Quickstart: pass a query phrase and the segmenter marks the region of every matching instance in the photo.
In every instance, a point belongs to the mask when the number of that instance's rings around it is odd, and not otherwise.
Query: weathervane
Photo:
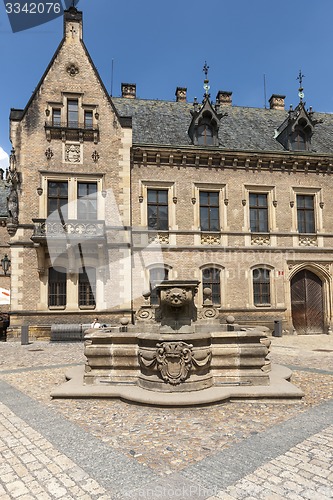
[[[205,96],[209,96],[209,91],[210,89],[208,75],[209,65],[208,67],[206,60],[203,69],[203,71],[205,74],[204,86],[203,87],[205,91]]]
[[[301,103],[303,101],[304,95],[302,83],[303,81],[304,75],[303,75],[301,70],[300,69],[297,79],[298,80],[300,85],[298,91],[299,89],[298,95],[300,99]]]

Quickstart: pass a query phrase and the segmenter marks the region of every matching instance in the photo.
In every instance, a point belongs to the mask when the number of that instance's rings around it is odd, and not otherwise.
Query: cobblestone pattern
[[[245,498],[249,500],[269,499],[274,500],[282,499],[299,500],[305,499],[312,500],[324,500],[333,498],[333,425],[314,435],[293,447],[286,453],[277,457],[256,470],[225,490],[220,492],[209,500],[221,499],[226,500]]]
[[[317,490],[320,482],[322,498],[330,497],[327,488],[332,487],[332,470],[325,465],[329,459],[328,449],[332,444],[332,430],[323,420],[317,429],[309,425],[322,417],[319,409],[324,409],[333,397],[333,373],[332,366],[333,337],[325,336],[314,338],[293,338],[273,339],[272,360],[296,365],[300,368],[293,374],[293,382],[304,390],[306,395],[303,402],[261,402],[222,404],[204,408],[164,409],[135,406],[116,400],[50,400],[50,391],[55,385],[63,383],[66,367],[84,363],[82,343],[54,344],[39,342],[26,346],[15,343],[0,344],[0,379],[10,384],[7,391],[1,386],[0,398],[3,402],[0,432],[1,446],[0,498],[37,498],[132,499],[140,498],[163,499],[175,498],[196,500],[222,498],[310,498],[305,495]],[[257,474],[262,478],[267,477],[266,467],[280,467],[279,476],[283,479],[275,483],[252,481]],[[32,464],[45,455],[51,460],[39,468],[24,462],[23,458],[27,453],[35,457]],[[286,441],[286,449],[280,449],[278,445],[284,434],[283,425],[289,425],[289,433],[296,441]],[[299,484],[295,476],[308,480],[302,495],[289,484]],[[309,466],[322,467],[326,475],[321,475],[312,468],[313,477],[305,477]],[[282,496],[274,488],[283,485],[289,496]],[[291,459],[299,454],[299,466],[292,469]],[[64,463],[70,464],[63,471],[53,456]],[[316,444],[305,452],[305,447],[313,439]],[[240,457],[247,457],[247,465],[240,466]],[[94,485],[88,492],[81,484]],[[308,428],[317,434],[310,438]],[[23,446],[27,447],[27,452],[19,453]],[[259,489],[261,496],[253,488],[252,483]],[[272,449],[272,454],[267,454],[265,448]],[[68,487],[64,485],[68,475]],[[289,475],[293,472],[294,481]]]

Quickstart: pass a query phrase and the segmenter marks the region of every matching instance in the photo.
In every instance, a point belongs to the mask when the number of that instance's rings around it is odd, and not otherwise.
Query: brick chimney
[[[183,87],[177,87],[176,90],[175,94],[176,96],[176,102],[186,102],[187,94],[187,88]]]
[[[216,97],[216,102],[221,105],[227,105],[231,106],[232,104],[232,92],[228,91],[225,91],[219,90]]]
[[[122,97],[124,98],[131,99],[135,99],[136,97],[136,84],[128,83],[122,83],[121,86]]]
[[[287,96],[281,95],[273,94],[269,100],[270,108],[270,109],[275,110],[284,110],[285,108],[285,97]]]

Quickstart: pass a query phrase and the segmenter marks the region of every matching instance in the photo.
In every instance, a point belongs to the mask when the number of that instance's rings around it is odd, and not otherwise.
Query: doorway
[[[320,278],[312,272],[306,269],[305,269],[298,272],[291,280],[291,304],[293,325],[296,330],[297,334],[320,334],[324,333],[324,318],[323,295],[323,284]]]

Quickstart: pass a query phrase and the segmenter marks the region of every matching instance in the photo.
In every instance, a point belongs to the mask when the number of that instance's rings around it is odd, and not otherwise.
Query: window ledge
[[[83,310],[94,310],[96,309],[96,305],[88,306],[90,305],[82,305],[78,307],[80,308],[78,309]]]
[[[66,306],[49,306],[48,309],[51,310],[65,310],[66,308]]]

